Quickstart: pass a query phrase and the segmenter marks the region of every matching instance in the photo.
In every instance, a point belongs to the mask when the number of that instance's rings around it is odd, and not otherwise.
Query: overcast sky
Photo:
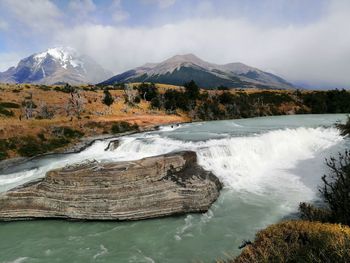
[[[0,72],[17,64],[20,58],[57,46],[70,46],[89,55],[106,68],[116,73],[150,62],[158,62],[176,54],[193,53],[207,61],[217,63],[241,62],[279,75],[292,82],[300,82],[318,87],[350,87],[350,0],[158,0],[0,0]]]

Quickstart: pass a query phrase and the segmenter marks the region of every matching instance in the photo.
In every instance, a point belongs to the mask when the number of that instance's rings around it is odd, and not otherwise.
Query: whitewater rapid
[[[77,163],[89,160],[96,160],[101,162],[134,160],[181,150],[191,150],[197,153],[199,164],[219,177],[224,183],[225,187],[233,190],[258,194],[265,194],[270,192],[279,193],[283,195],[290,193],[295,195],[295,189],[302,190],[305,199],[313,199],[313,192],[300,181],[300,177],[290,171],[300,161],[313,158],[321,152],[340,142],[342,138],[336,128],[300,128],[293,129],[281,129],[243,137],[233,137],[196,142],[171,139],[163,136],[159,133],[147,133],[134,136],[128,136],[120,138],[120,146],[114,151],[105,151],[110,140],[98,141],[82,152],[65,156],[55,159],[51,159],[37,167],[23,171],[0,176],[0,190],[4,191],[19,184],[44,176],[47,171],[62,167],[68,164]],[[284,186],[280,187],[282,181]]]
[[[136,134],[119,138],[119,147],[113,151],[104,151],[111,140],[98,141],[80,153],[61,155],[53,155],[35,159],[7,170],[0,174],[0,192],[32,180],[43,177],[47,171],[75,163],[94,160],[102,162],[134,160],[179,150],[191,150],[196,152],[199,164],[219,177],[225,186],[218,199],[206,213],[133,222],[97,222],[35,221],[10,224],[0,224],[0,236],[7,236],[0,244],[0,262],[10,262],[16,259],[25,262],[40,258],[46,262],[59,261],[68,262],[74,257],[79,262],[114,262],[116,258],[121,262],[158,262],[178,263],[180,258],[183,262],[211,262],[224,257],[226,253],[236,255],[240,253],[239,247],[243,240],[253,239],[256,231],[283,219],[296,216],[300,202],[318,200],[318,185],[322,184],[321,177],[329,172],[324,159],[337,154],[350,146],[350,140],[342,138],[333,126],[336,121],[345,119],[346,115],[297,115],[197,123],[163,127],[158,131]]]

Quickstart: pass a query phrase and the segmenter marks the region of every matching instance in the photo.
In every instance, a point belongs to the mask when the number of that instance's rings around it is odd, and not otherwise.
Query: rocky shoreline
[[[128,135],[145,132],[154,131],[158,129],[159,125],[155,126],[145,127],[141,130],[137,131],[131,131],[113,135],[111,134],[94,136],[92,137],[83,137],[79,142],[59,150],[38,155],[31,157],[18,157],[7,159],[0,161],[0,174],[10,167],[12,167],[23,164],[29,161],[33,160],[47,156],[58,154],[69,154],[78,153],[84,150],[90,146],[97,141],[99,141],[113,138],[117,138]]]
[[[205,170],[197,164],[196,152],[184,151],[146,158],[135,161],[104,163],[91,162],[79,164],[48,172],[44,178],[18,187],[0,195],[0,221],[7,221],[41,219],[103,220],[136,220],[197,212],[206,212],[214,201],[218,198],[222,185],[215,175]]]

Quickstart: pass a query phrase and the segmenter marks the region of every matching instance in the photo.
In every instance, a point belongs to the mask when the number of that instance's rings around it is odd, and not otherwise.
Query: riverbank
[[[79,148],[81,142],[95,137],[115,135],[128,131],[144,130],[154,126],[195,121],[218,120],[280,115],[287,115],[307,113],[332,113],[349,112],[350,93],[345,91],[329,91],[267,90],[238,89],[228,90],[206,90],[200,89],[194,84],[189,87],[180,87],[152,84],[137,84],[121,87],[109,86],[105,87],[89,86],[73,87],[68,85],[60,86],[26,85],[0,85],[0,160],[22,157],[31,157],[54,152],[63,152],[71,148]]]
[[[12,261],[20,257],[27,257],[27,262],[39,260],[50,262],[55,260],[68,261],[73,257],[79,262],[93,261],[95,256],[105,251],[98,259],[103,262],[112,262],[116,259],[122,262],[143,262],[147,261],[176,263],[180,260],[186,262],[215,262],[215,259],[228,259],[240,254],[238,247],[242,244],[242,240],[254,240],[255,233],[297,211],[300,202],[306,202],[317,197],[317,185],[320,185],[321,175],[328,173],[324,166],[324,159],[336,155],[348,142],[343,139],[332,125],[339,120],[346,120],[346,115],[293,115],[289,116],[268,117],[223,121],[193,123],[170,129],[123,137],[115,151],[105,151],[110,140],[98,141],[79,154],[59,155],[32,161],[27,164],[0,176],[0,187],[3,192],[27,182],[43,178],[48,171],[89,160],[102,163],[118,161],[132,161],[182,150],[196,151],[199,165],[215,174],[224,185],[219,197],[207,213],[186,215],[159,219],[128,222],[68,222],[64,220],[46,220],[4,223],[0,223],[0,235],[7,237],[5,242],[0,242],[0,261]]]
[[[78,153],[84,150],[91,145],[97,141],[100,141],[112,138],[116,139],[120,137],[137,133],[141,133],[145,132],[154,131],[158,129],[162,125],[177,125],[181,123],[189,123],[185,121],[181,122],[175,122],[161,121],[154,124],[155,125],[140,126],[139,125],[137,129],[116,134],[105,134],[87,137],[80,138],[74,142],[69,144],[54,151],[40,154],[30,157],[17,157],[5,159],[0,161],[0,173],[5,170],[11,167],[22,164],[26,162],[47,156],[58,154],[67,154]]]

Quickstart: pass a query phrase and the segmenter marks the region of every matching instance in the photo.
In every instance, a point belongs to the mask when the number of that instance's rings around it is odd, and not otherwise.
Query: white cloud
[[[121,0],[114,0],[111,5],[111,11],[113,20],[117,23],[121,22],[129,18],[129,13],[124,10],[123,11]]]
[[[0,20],[0,30],[7,30],[8,28],[8,23],[4,21]]]
[[[8,11],[15,19],[17,21],[37,31],[44,31],[48,29],[52,30],[53,28],[57,28],[60,24],[58,21],[62,14],[60,10],[49,0],[2,0],[1,4],[5,6]]]
[[[11,67],[16,65],[19,61],[22,57],[23,58],[20,54],[14,53],[0,53],[0,72],[4,71]]]
[[[175,4],[176,0],[143,0],[141,1],[147,4],[156,4],[161,8],[166,8],[171,6]]]
[[[60,22],[62,15],[55,5],[47,0],[0,0],[0,5],[5,2],[9,13],[13,13],[20,22],[32,28],[31,33],[50,29],[54,36],[49,42],[72,46],[94,58],[104,66],[117,73],[143,64],[147,62],[158,62],[176,54],[185,53],[193,53],[206,60],[217,63],[228,63],[238,61],[281,75],[291,81],[301,81],[316,85],[322,84],[333,85],[350,85],[350,30],[348,26],[350,22],[350,2],[346,0],[332,1],[326,14],[318,20],[306,25],[295,26],[291,25],[267,26],[243,19],[225,18],[214,18],[210,15],[203,15],[162,26],[151,26],[129,27],[125,24],[121,25],[109,26],[90,23],[79,23],[75,26],[65,27]],[[114,0],[109,10],[117,23],[128,18],[129,14],[123,9],[121,0]],[[199,12],[205,14],[214,12],[209,2],[203,0],[198,8]],[[92,1],[80,0],[86,3],[85,10],[93,11]],[[151,0],[140,0],[159,5],[161,1]],[[175,1],[162,1],[163,7],[170,3]],[[46,36],[51,34],[40,34]]]
[[[93,56],[102,64],[117,73],[148,62],[157,62],[175,54],[192,52],[206,60],[218,63],[226,63],[238,61],[263,69],[272,71],[292,81],[305,81],[315,85],[322,84],[344,85],[350,83],[350,37],[349,30],[350,18],[348,14],[350,4],[333,5],[327,17],[310,25],[295,27],[291,26],[268,28],[261,27],[243,20],[225,19],[196,19],[184,21],[174,24],[150,28],[143,27],[135,28],[94,25],[79,26],[62,32],[57,38]]]
[[[70,10],[74,12],[74,15],[79,17],[79,19],[84,18],[90,14],[88,13],[94,12],[92,11],[96,10],[96,6],[92,0],[70,0],[68,7]]]

